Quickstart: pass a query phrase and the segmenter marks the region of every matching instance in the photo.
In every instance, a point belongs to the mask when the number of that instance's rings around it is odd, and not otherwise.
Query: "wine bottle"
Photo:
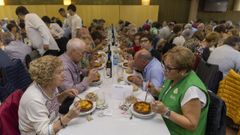
[[[112,25],[112,39],[114,43],[115,41],[115,36],[113,24]],[[113,45],[114,45],[114,44],[113,43]]]
[[[107,53],[108,56],[109,54],[111,59],[111,45],[109,43],[108,48],[108,49],[106,53]]]
[[[106,65],[106,75],[111,78],[112,76],[112,66],[111,55],[108,55],[108,59]]]
[[[112,45],[113,47],[115,44],[115,42],[113,38]]]

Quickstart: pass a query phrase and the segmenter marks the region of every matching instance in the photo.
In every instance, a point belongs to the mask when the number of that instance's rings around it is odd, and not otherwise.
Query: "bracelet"
[[[61,117],[59,117],[59,120],[62,127],[64,128],[68,125],[66,125],[62,123]]]
[[[164,113],[163,116],[164,117],[168,119],[170,118],[171,112],[168,108],[167,110],[168,111]]]

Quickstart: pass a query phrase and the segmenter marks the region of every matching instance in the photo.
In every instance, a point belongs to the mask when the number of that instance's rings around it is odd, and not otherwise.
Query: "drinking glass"
[[[99,117],[103,117],[104,116],[104,112],[103,111],[105,108],[106,103],[105,102],[105,93],[102,91],[100,91],[97,93],[98,97],[96,103],[97,108],[101,110],[100,111],[98,115]]]
[[[97,107],[99,108],[103,108],[105,104],[105,93],[101,91],[100,90],[97,94],[98,96],[96,103]]]
[[[123,81],[124,79],[124,71],[122,67],[118,66],[117,69],[117,82],[119,83]]]

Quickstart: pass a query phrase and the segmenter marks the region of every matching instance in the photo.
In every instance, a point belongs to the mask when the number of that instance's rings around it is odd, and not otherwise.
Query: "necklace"
[[[47,98],[49,99],[47,100],[52,100],[56,97],[54,96],[50,97],[48,96],[40,85],[36,83],[36,84],[41,91],[43,95]]]

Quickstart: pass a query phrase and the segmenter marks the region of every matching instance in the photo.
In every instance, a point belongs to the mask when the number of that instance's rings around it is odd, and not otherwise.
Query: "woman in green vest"
[[[158,95],[159,100],[152,103],[152,110],[157,113],[161,114],[171,134],[172,135],[204,135],[205,133],[209,103],[209,97],[205,86],[201,80],[198,77],[195,72],[191,70],[192,64],[194,60],[194,54],[188,49],[184,47],[175,47],[167,52],[163,57],[165,68],[165,75],[166,79],[161,89],[156,89],[150,82],[148,85],[149,90],[154,96]]]

